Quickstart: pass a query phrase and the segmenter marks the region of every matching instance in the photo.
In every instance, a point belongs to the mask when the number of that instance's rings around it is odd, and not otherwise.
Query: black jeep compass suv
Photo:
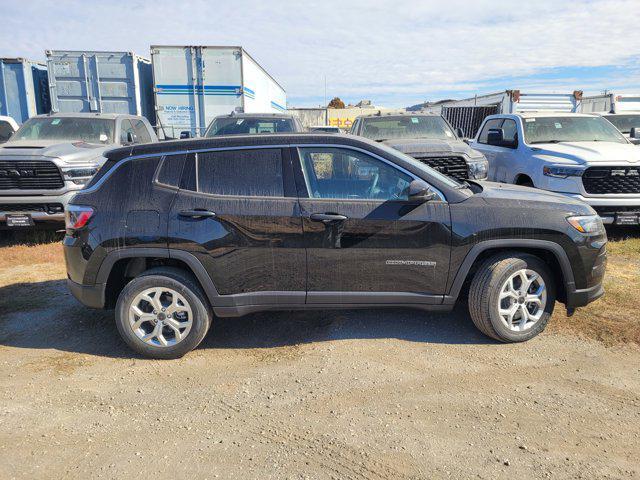
[[[64,243],[70,290],[84,305],[97,308],[115,308],[116,325],[127,344],[146,357],[176,358],[195,348],[205,336],[214,316],[236,316],[268,310],[375,307],[412,307],[427,310],[450,310],[462,291],[468,291],[469,316],[481,331],[498,340],[512,342],[528,340],[544,330],[557,299],[571,311],[600,297],[606,261],[606,235],[598,216],[586,203],[524,187],[482,182],[460,183],[387,146],[357,137],[325,134],[280,134],[276,135],[221,137],[136,146],[110,151],[106,164],[69,205]]]

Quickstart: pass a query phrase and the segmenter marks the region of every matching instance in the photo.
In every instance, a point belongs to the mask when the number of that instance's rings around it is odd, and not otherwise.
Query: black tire
[[[554,280],[547,265],[540,259],[533,255],[514,252],[507,252],[490,257],[480,265],[471,283],[468,301],[468,305],[471,318],[476,327],[487,336],[503,342],[519,342],[526,341],[536,336],[544,330],[553,312],[556,296],[556,290]],[[541,276],[546,286],[546,303],[542,317],[527,330],[521,331],[510,330],[502,321],[498,312],[498,302],[500,290],[510,276],[522,269],[533,270]]]
[[[178,268],[168,267],[158,267],[146,271],[128,283],[119,295],[116,305],[115,314],[117,328],[124,341],[135,351],[146,357],[160,359],[173,359],[181,357],[198,346],[207,334],[212,318],[211,308],[205,295],[197,281],[190,273]],[[128,322],[128,314],[131,303],[138,294],[144,290],[155,286],[170,288],[181,294],[188,303],[192,310],[193,316],[191,329],[185,338],[174,345],[168,346],[155,346],[145,343],[135,335]]]

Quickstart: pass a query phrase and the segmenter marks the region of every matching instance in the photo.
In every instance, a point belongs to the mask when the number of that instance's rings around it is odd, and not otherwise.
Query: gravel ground
[[[0,316],[0,466],[1,478],[141,478],[204,478],[295,478],[378,479],[413,478],[637,478],[640,474],[640,348],[634,345],[611,347],[565,334],[547,333],[526,344],[502,345],[486,339],[474,329],[463,308],[450,315],[394,310],[256,314],[238,319],[217,320],[201,347],[177,362],[134,359],[118,337],[109,312],[93,312],[78,305],[58,278],[30,287],[52,300],[35,311],[15,311]]]

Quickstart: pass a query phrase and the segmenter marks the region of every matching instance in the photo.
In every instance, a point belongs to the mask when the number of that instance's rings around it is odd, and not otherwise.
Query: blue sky
[[[289,106],[314,106],[324,102],[324,81],[326,77],[328,97],[339,96],[348,103],[370,98],[377,106],[402,107],[428,100],[465,97],[514,87],[526,91],[568,92],[579,89],[592,94],[605,89],[623,92],[640,91],[640,29],[637,0],[522,0],[372,1],[283,1],[155,0],[151,2],[136,0],[85,1],[67,0],[0,0],[4,28],[0,29],[0,56],[17,56],[43,60],[45,49],[105,50],[132,51],[148,57],[150,44],[201,45],[241,45],[287,89]]]

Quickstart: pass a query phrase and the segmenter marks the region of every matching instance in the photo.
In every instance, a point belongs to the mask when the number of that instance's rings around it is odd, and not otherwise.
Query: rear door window
[[[282,167],[282,154],[280,148],[265,148],[261,149],[234,150],[198,153],[196,157],[196,188],[198,192],[208,194],[230,196],[263,197],[284,197],[284,187]]]

